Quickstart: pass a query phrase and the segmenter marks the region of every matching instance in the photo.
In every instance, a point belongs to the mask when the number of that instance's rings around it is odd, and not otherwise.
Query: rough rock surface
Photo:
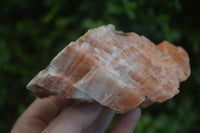
[[[27,88],[33,91],[36,96],[41,97],[46,97],[50,95],[56,95],[68,98],[81,100],[90,102],[95,101],[110,108],[116,112],[120,113],[124,113],[137,106],[146,106],[154,102],[162,102],[171,98],[179,92],[179,83],[185,80],[189,77],[190,73],[189,58],[185,50],[181,47],[177,47],[166,41],[161,42],[159,45],[156,45],[145,37],[132,32],[128,33],[117,32],[112,24],[106,26],[102,26],[98,28],[90,30],[75,42],[72,42],[67,46],[53,59],[48,67],[37,75],[27,86]]]

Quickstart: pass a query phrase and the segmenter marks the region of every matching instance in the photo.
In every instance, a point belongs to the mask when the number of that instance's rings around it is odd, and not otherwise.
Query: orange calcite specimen
[[[98,28],[90,30],[83,36],[79,38],[76,42],[72,42],[66,47],[53,59],[48,67],[37,75],[27,86],[28,89],[32,90],[35,95],[39,97],[46,97],[51,95],[55,95],[71,99],[75,99],[90,102],[96,101],[104,106],[106,106],[118,113],[124,113],[138,106],[146,106],[154,102],[162,102],[171,98],[179,92],[179,83],[185,80],[189,77],[190,73],[189,58],[186,52],[183,48],[174,46],[174,45],[166,41],[162,42],[157,46],[145,37],[132,32],[128,33],[117,32],[112,24],[106,26],[102,26]]]

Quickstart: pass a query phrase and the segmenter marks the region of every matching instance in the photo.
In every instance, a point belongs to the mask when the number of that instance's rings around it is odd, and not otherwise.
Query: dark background
[[[151,133],[155,132],[168,133],[183,133],[200,132],[200,107],[199,103],[200,99],[200,26],[200,17],[199,13],[200,1],[196,0],[139,0],[135,1],[127,0],[41,0],[1,0],[0,3],[0,115],[0,133],[8,132],[16,120],[19,116],[34,99],[32,93],[25,89],[26,84],[32,79],[34,75],[47,66],[52,58],[71,41],[74,41],[89,29],[102,25],[111,23],[115,25],[118,29],[126,32],[133,31],[139,34],[144,35],[156,43],[167,40],[186,49],[190,57],[191,68],[192,72],[190,78],[185,82],[181,84],[180,90],[180,94],[169,100],[161,104],[157,103],[150,107],[143,110],[143,113],[140,121],[136,128],[136,133]],[[113,121],[111,125],[115,122]]]

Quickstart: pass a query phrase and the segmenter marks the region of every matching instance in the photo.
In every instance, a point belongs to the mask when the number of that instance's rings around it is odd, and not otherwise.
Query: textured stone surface
[[[48,67],[37,75],[27,86],[27,88],[33,91],[36,96],[41,97],[45,97],[51,95],[56,95],[68,98],[76,99],[90,102],[95,101],[114,110],[119,113],[124,113],[133,108],[140,105],[146,106],[154,102],[162,102],[171,98],[179,92],[179,83],[187,79],[190,74],[189,57],[183,48],[177,47],[166,41],[162,42],[157,46],[145,37],[137,35],[136,33],[123,33],[115,31],[114,25],[108,25],[106,26],[102,26],[98,28],[90,30],[83,36],[79,38],[76,42],[72,42],[66,47],[53,59]]]

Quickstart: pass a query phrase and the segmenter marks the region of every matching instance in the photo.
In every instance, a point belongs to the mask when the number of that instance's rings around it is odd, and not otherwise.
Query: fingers
[[[48,98],[39,99],[39,98],[34,101],[22,115],[17,121],[11,131],[11,133],[21,133],[26,132],[35,133],[39,133],[48,125],[50,121],[54,119],[63,107],[67,102],[67,100],[66,99],[62,99],[54,96],[52,96]]]
[[[77,103],[79,104],[75,104],[69,105],[62,110],[61,112],[50,124],[43,132],[44,133],[80,133],[85,129],[91,125],[98,117],[100,114],[102,110],[102,106],[96,103]]]
[[[96,103],[92,103],[69,102],[65,99],[57,98],[59,97],[52,96],[52,97],[41,99],[36,99],[17,121],[12,130],[11,133],[21,133],[25,132],[36,133],[41,133],[42,131],[45,133],[55,133],[59,132],[60,133],[64,132],[77,133],[83,132],[86,133],[99,132],[104,132],[108,125],[112,119],[114,112],[109,109],[103,107]],[[138,121],[141,114],[140,108],[137,108],[121,116],[117,122],[112,129],[110,133],[131,133],[134,129]]]
[[[130,111],[127,113],[122,115],[118,120],[114,126],[111,130],[111,133],[132,133],[136,125],[139,120],[141,113],[141,112],[140,108],[135,108],[135,109]]]
[[[101,113],[98,117],[97,119],[90,127],[83,131],[83,133],[104,133],[106,129],[110,123],[112,119],[113,118],[115,113],[113,112],[115,111],[113,111],[108,108],[104,107]]]

